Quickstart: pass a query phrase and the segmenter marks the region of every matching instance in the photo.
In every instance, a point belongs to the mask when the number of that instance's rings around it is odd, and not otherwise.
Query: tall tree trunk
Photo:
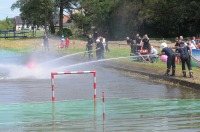
[[[63,12],[64,8],[63,10],[64,1],[66,0],[61,0],[60,3],[60,14],[59,18],[60,16],[59,21],[59,29],[62,33],[63,29]]]
[[[53,20],[51,18],[50,22],[50,26],[51,34],[55,34],[55,28]]]

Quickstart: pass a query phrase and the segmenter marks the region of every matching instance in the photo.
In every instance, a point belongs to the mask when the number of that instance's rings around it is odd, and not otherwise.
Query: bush
[[[63,36],[67,37],[71,37],[73,35],[71,30],[67,28],[63,28],[63,30],[62,31],[58,31],[57,34],[59,36],[65,35]]]

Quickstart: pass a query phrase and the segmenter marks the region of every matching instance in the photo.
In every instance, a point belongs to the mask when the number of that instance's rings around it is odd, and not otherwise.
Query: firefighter
[[[90,61],[93,57],[93,50],[92,52],[93,48],[93,42],[92,35],[89,35],[88,38],[87,45],[86,46],[88,54],[88,58]]]
[[[96,48],[96,54],[97,60],[102,59],[104,59],[104,52],[103,39],[101,36],[99,40],[100,42],[97,43]]]
[[[133,40],[129,37],[125,38],[127,39],[127,44],[130,45],[131,51],[130,56],[134,56],[136,53],[136,45],[135,45]]]
[[[189,75],[191,79],[193,76],[192,68],[191,63],[191,52],[192,54],[191,50],[192,51],[191,47],[190,47],[183,42],[182,43],[181,41],[180,46],[178,49],[179,54],[181,59],[182,67],[183,78],[184,77],[186,77],[186,72],[185,63],[187,66],[189,71]]]
[[[171,48],[167,47],[167,44],[166,43],[162,43],[160,47],[161,47],[162,50],[160,54],[158,55],[165,55],[163,54],[167,55],[167,69],[165,75],[165,76],[169,76],[170,71],[170,70],[172,66],[172,74],[170,76],[175,76],[175,67],[176,69],[175,62],[175,54],[173,50]]]

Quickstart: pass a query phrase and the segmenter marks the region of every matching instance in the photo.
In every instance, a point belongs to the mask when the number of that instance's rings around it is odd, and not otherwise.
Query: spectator
[[[68,48],[70,43],[69,38],[67,36],[65,41],[66,41],[65,49],[66,48]]]
[[[138,50],[136,51],[141,50],[141,44],[140,46],[141,40],[141,38],[139,34],[136,34],[136,46],[137,44],[136,50]]]
[[[152,46],[151,47],[150,57],[149,55],[150,59],[150,62],[153,63],[157,60],[158,56],[158,52],[157,49]]]
[[[43,41],[45,50],[49,50],[49,39],[47,34],[45,32],[44,34]]]
[[[194,46],[194,43],[193,43],[191,38],[188,38],[188,44],[187,45],[192,49],[196,49],[196,42]]]
[[[142,49],[144,49],[148,50],[148,53],[150,53],[150,49],[151,47],[150,46],[149,39],[146,33],[143,37],[143,40],[142,38],[141,43]]]

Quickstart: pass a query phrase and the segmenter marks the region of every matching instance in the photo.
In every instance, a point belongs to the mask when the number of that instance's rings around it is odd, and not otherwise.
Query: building
[[[14,27],[15,31],[20,31],[25,29],[28,30],[26,29],[31,30],[31,26],[28,25],[25,20],[22,20],[20,16],[15,16],[14,19]]]

